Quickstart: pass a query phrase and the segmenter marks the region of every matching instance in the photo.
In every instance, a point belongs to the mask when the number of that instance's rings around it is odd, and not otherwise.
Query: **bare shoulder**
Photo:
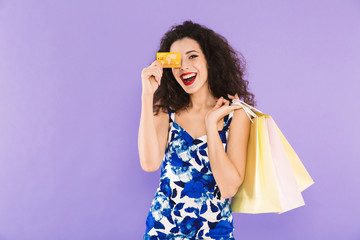
[[[245,131],[248,129],[250,129],[250,124],[251,122],[249,118],[244,109],[240,108],[242,109],[238,109],[234,110],[234,114],[233,115],[231,125],[230,123],[229,133],[230,135],[230,132],[235,132],[240,133],[237,131]]]
[[[160,154],[162,158],[164,156],[168,138],[169,132],[169,117],[168,113],[161,109],[160,109],[157,115],[154,115],[154,121],[155,127],[160,149]]]
[[[237,147],[242,146],[244,149],[247,145],[248,140],[250,133],[250,126],[251,122],[244,109],[240,108],[242,109],[238,109],[234,110],[234,112],[231,123],[229,129],[229,135],[228,144],[230,148],[236,147],[234,148],[240,149]]]
[[[169,115],[166,111],[161,108],[160,107],[158,114],[154,115],[154,122],[157,134],[161,145],[165,144],[166,139],[167,141],[169,126]]]
[[[161,126],[165,128],[168,128],[169,126],[169,114],[162,109],[160,107],[158,114],[156,115],[154,115],[154,119],[156,127],[158,126],[161,127]]]
[[[243,108],[234,110],[233,117],[229,128],[228,143],[227,153],[229,157],[234,164],[237,170],[242,178],[244,176],[245,170],[248,142],[250,134],[251,121],[245,112]]]

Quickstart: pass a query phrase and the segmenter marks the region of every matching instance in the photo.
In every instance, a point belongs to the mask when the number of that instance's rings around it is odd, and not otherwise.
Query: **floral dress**
[[[175,112],[168,108],[170,125],[168,141],[161,169],[160,183],[153,200],[146,221],[146,228],[143,240],[172,239],[178,240],[183,239],[190,240],[201,239],[210,239],[223,240],[234,239],[233,234],[234,227],[232,214],[229,199],[222,198],[218,187],[211,170],[208,155],[206,136],[207,135],[194,139],[180,126],[175,121]],[[225,151],[227,146],[228,130],[233,115],[233,111],[224,117],[224,127],[219,132]]]

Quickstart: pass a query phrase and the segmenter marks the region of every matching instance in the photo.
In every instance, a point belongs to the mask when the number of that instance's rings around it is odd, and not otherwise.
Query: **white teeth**
[[[197,75],[194,73],[191,74],[189,74],[182,77],[184,79],[188,79]]]

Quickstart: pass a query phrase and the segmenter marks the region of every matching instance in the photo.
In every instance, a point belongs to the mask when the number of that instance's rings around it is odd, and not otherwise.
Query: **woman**
[[[233,239],[233,220],[229,199],[235,195],[244,178],[247,152],[247,146],[250,130],[250,120],[241,106],[230,104],[230,100],[241,97],[244,102],[254,106],[254,95],[247,91],[248,82],[243,79],[244,65],[232,48],[222,36],[207,28],[186,20],[182,25],[174,26],[164,36],[161,41],[159,52],[181,52],[181,68],[163,68],[159,61],[155,61],[142,71],[142,106],[138,142],[140,161],[142,169],[149,172],[156,171],[161,166],[160,184],[151,205],[147,218],[144,239]]]

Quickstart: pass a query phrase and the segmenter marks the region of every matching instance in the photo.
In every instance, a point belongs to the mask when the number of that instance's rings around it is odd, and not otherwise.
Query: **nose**
[[[189,69],[189,66],[188,61],[184,60],[183,59],[182,57],[181,62],[180,70],[184,70]]]

